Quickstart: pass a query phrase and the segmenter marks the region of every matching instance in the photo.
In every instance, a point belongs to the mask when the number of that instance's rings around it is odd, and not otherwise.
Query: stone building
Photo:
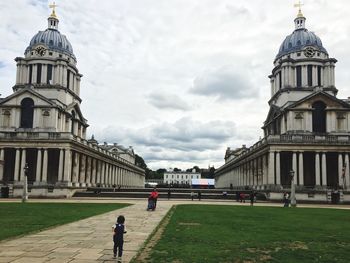
[[[335,65],[337,60],[329,56],[320,39],[316,34],[306,29],[305,25],[306,19],[299,8],[299,12],[295,20],[295,29],[282,43],[274,62],[274,67],[270,76],[271,88],[270,109],[263,126],[264,138],[249,148],[243,147],[235,150],[227,149],[225,157],[225,164],[216,170],[216,187],[229,187],[231,183],[236,189],[248,188],[263,189],[278,192],[291,186],[290,170],[294,171],[296,187],[299,199],[317,198],[324,201],[331,190],[340,190],[341,194],[350,187],[349,168],[350,138],[350,99],[340,99],[336,97],[338,91],[335,85]]]
[[[201,179],[201,173],[195,171],[197,170],[193,169],[192,172],[180,171],[168,171],[164,172],[163,179],[164,184],[173,185],[173,184],[184,185],[191,185],[192,179]]]
[[[86,131],[89,126],[80,109],[80,83],[82,76],[77,67],[77,61],[70,43],[65,35],[61,34],[58,28],[59,21],[53,8],[52,12],[48,19],[48,28],[43,31],[39,31],[31,40],[22,57],[16,57],[17,67],[16,83],[13,88],[13,94],[5,98],[0,98],[0,185],[9,185],[13,191],[14,196],[21,196],[24,177],[24,165],[28,164],[29,195],[36,196],[70,196],[76,188],[99,185],[105,186],[118,185],[122,187],[144,187],[145,170],[135,165],[135,156],[133,150],[120,147],[112,147],[100,146],[94,138],[86,140]]]

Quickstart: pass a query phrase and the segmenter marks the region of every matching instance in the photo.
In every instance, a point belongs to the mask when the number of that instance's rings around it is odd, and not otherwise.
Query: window
[[[5,127],[10,127],[10,120],[11,114],[9,110],[4,110],[2,114],[3,116],[3,121],[2,126]]]
[[[301,66],[297,66],[296,69],[296,73],[297,87],[301,87],[302,85],[302,70]]]
[[[317,69],[318,73],[317,72],[318,80],[318,86],[321,86],[321,71],[322,67],[320,66],[319,65]]]
[[[312,118],[313,132],[320,133],[325,133],[326,131],[326,110],[325,112],[326,104],[321,101],[317,101],[311,106],[313,107]]]
[[[33,126],[33,121],[34,105],[34,101],[30,98],[24,98],[21,102],[21,114],[20,127],[23,128],[32,128]]]
[[[311,87],[313,82],[312,77],[313,70],[313,66],[312,65],[308,65],[307,68],[308,85],[309,86]]]
[[[42,68],[42,64],[37,64],[37,79],[36,83],[41,83],[41,78]]]
[[[71,133],[75,134],[74,133],[74,127],[75,117],[75,113],[76,112],[72,111],[72,118]]]
[[[32,75],[33,65],[29,65],[29,84],[32,84]]]
[[[282,74],[281,73],[283,72],[280,72],[278,73],[279,77],[279,89],[283,88],[282,87]]]
[[[67,70],[67,87],[69,90],[70,86],[70,70]]]
[[[47,84],[52,84],[52,68],[53,68],[51,64],[48,64],[47,67]]]

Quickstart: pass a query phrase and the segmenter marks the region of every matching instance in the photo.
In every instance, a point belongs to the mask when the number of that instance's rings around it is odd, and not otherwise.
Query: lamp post
[[[297,203],[296,205],[295,189],[294,178],[295,173],[292,169],[290,172],[291,182],[291,207],[296,207]]]
[[[27,201],[28,199],[28,181],[27,181],[29,166],[28,168],[28,163],[26,163],[23,169],[24,169],[24,183],[23,190],[22,201],[23,203]]]

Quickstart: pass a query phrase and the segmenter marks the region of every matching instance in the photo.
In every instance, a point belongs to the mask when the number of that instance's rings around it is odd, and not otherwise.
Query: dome
[[[72,46],[68,40],[65,35],[62,34],[56,29],[49,28],[44,31],[40,31],[31,39],[30,43],[25,52],[26,53],[33,48],[33,46],[40,44],[43,44],[47,46],[49,50],[51,50],[64,53],[71,56],[75,59],[73,52]]]
[[[329,54],[323,46],[321,40],[315,33],[311,32],[304,28],[301,29],[294,30],[294,32],[290,35],[286,37],[286,38],[281,45],[278,53],[276,57],[276,59],[284,55],[294,52],[300,51],[304,49],[305,47],[310,46],[314,47],[316,49]]]

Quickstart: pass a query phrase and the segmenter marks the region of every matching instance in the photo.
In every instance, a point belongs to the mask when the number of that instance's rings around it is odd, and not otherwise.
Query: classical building
[[[192,172],[180,171],[170,171],[164,172],[163,180],[164,184],[173,185],[173,184],[186,185],[191,185],[192,179],[201,179],[201,173],[197,173],[195,169],[193,169]]]
[[[317,198],[325,201],[328,192],[334,190],[340,190],[341,194],[350,187],[349,168],[350,138],[350,99],[340,99],[336,97],[338,91],[335,85],[335,65],[337,60],[329,56],[320,39],[316,34],[306,29],[305,24],[306,19],[299,8],[299,12],[295,20],[295,29],[282,43],[274,62],[274,67],[270,76],[271,88],[270,109],[263,126],[264,138],[249,148],[243,147],[235,150],[227,149],[225,157],[225,164],[216,170],[216,187],[228,187],[232,184],[237,189],[249,188],[270,190],[278,192],[290,188],[291,180],[290,173],[294,170],[296,187],[299,199]]]
[[[78,188],[99,185],[105,186],[118,185],[122,187],[144,187],[145,171],[135,164],[135,156],[132,148],[126,149],[116,145],[111,146],[98,144],[94,138],[86,140],[86,130],[89,126],[80,109],[81,100],[80,95],[80,82],[82,77],[77,67],[77,61],[70,43],[65,35],[61,34],[58,28],[59,21],[54,8],[48,19],[48,28],[43,31],[39,31],[31,40],[22,57],[16,57],[17,67],[16,83],[13,89],[13,94],[0,100],[0,185],[7,185],[13,188],[13,195],[18,196],[22,194],[22,188],[25,174],[24,169],[26,162],[28,166],[29,196],[69,196]]]

